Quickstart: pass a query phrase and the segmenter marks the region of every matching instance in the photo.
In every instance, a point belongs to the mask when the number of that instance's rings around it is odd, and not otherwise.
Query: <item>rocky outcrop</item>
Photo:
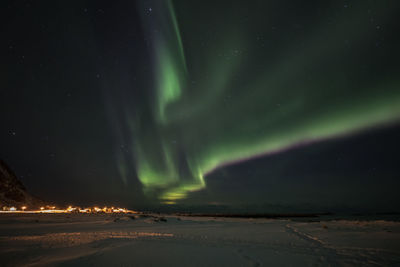
[[[29,194],[26,189],[24,185],[18,179],[14,173],[7,165],[4,161],[0,160],[0,209],[5,206],[14,206],[18,207],[22,206],[26,206],[30,209],[31,208],[36,208],[40,206],[45,204],[43,201]]]

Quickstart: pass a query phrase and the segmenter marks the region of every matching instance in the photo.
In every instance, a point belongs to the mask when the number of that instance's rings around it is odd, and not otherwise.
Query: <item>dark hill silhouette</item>
[[[32,208],[36,208],[45,204],[45,202],[29,194],[26,189],[24,185],[18,179],[12,170],[8,167],[6,163],[0,159],[0,208],[7,206],[15,206],[18,208],[22,206],[27,206],[29,210]]]

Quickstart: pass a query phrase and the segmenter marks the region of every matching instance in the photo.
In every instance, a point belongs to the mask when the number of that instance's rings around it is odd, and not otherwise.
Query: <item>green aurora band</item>
[[[384,49],[377,47],[376,41],[393,27],[391,20],[396,10],[387,6],[372,7],[365,0],[355,3],[352,9],[345,12],[335,12],[343,6],[323,9],[320,15],[298,14],[285,10],[287,18],[279,18],[272,1],[268,3],[258,2],[250,9],[244,1],[234,2],[226,8],[217,5],[212,11],[197,3],[186,3],[192,1],[162,2],[154,2],[152,22],[157,31],[148,30],[152,35],[155,70],[154,88],[134,115],[127,115],[127,122],[134,137],[132,145],[135,156],[134,162],[138,177],[147,196],[156,196],[162,203],[174,203],[187,197],[188,193],[205,188],[205,176],[218,167],[259,156],[286,150],[299,145],[350,134],[372,127],[396,121],[400,116],[400,81],[393,68],[387,67],[391,62]],[[120,161],[121,166],[131,163]],[[391,36],[386,36],[386,42],[390,41]],[[299,25],[293,25],[295,21],[300,21]],[[375,23],[370,23],[373,15]]]

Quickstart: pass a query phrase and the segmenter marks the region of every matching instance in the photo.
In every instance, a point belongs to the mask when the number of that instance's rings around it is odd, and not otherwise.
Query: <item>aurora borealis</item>
[[[377,50],[377,41],[393,29],[394,25],[390,25],[395,10],[374,3],[352,3],[347,6],[338,6],[332,3],[333,10],[323,9],[314,14],[292,13],[290,22],[275,26],[274,21],[276,16],[273,3],[256,2],[252,5],[237,3],[229,7],[214,10],[202,9],[199,4],[186,4],[182,1],[167,1],[162,4],[156,1],[152,5],[152,15],[144,18],[151,44],[154,66],[154,85],[146,96],[145,107],[136,107],[126,118],[125,123],[129,125],[133,138],[132,148],[135,152],[135,168],[146,193],[154,193],[164,202],[171,203],[186,197],[188,193],[206,187],[204,176],[221,166],[288,149],[292,147],[362,131],[367,128],[397,120],[400,115],[400,83],[391,69],[381,70],[380,60],[387,60],[383,47],[381,52],[371,54],[370,50]],[[292,4],[287,7],[289,13],[304,4]],[[208,18],[204,24],[191,16]],[[123,160],[120,165],[133,164]],[[364,75],[372,75],[367,81]]]
[[[0,138],[1,158],[8,163],[34,193],[56,199],[69,197],[89,205],[97,198],[115,200],[119,204],[162,206],[166,204],[182,205],[218,203],[229,205],[262,203],[277,204],[319,203],[321,198],[313,197],[316,192],[326,192],[333,207],[344,191],[351,195],[361,187],[367,200],[373,202],[379,196],[390,196],[397,184],[396,152],[400,113],[400,99],[398,13],[400,5],[397,1],[236,1],[143,0],[139,1],[85,1],[74,3],[54,3],[50,1],[4,2],[4,46],[1,51],[3,59],[0,104],[3,122]],[[59,192],[47,188],[55,184],[61,188]],[[85,195],[75,188],[87,188]],[[290,192],[280,199],[279,192]]]

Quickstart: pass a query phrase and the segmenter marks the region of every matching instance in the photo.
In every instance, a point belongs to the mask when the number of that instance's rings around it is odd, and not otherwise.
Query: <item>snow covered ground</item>
[[[0,219],[0,266],[170,266],[361,266],[400,266],[400,223],[387,221],[345,221],[299,222],[287,220],[165,216],[154,215],[143,217],[130,215],[44,214],[1,214]]]

